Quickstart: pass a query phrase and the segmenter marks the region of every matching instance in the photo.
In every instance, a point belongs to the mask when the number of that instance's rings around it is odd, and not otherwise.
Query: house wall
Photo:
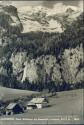
[[[39,109],[43,107],[42,104],[36,104],[37,108]]]
[[[32,107],[27,106],[27,110],[30,109],[30,110],[34,108],[31,106]]]
[[[22,114],[23,110],[19,105],[17,105],[13,108],[13,112],[16,114],[19,114],[21,112]]]
[[[47,106],[47,103],[39,103],[41,104],[36,104],[36,105],[38,109],[43,108]]]
[[[7,110],[6,113],[6,115],[13,115],[13,111],[11,110]]]

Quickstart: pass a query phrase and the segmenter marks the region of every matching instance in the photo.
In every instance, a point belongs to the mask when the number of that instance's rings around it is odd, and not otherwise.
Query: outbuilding
[[[22,113],[24,112],[23,107],[17,103],[11,103],[7,106],[6,111],[6,115],[10,115]]]
[[[48,102],[45,98],[41,97],[42,98],[34,98],[29,102],[35,104],[36,105],[38,109],[43,108],[48,106]]]

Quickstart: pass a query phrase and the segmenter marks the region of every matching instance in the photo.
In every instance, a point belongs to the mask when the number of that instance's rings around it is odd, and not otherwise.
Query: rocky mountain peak
[[[0,5],[0,29],[4,29],[6,33],[12,34],[10,33],[17,34],[21,32],[23,28],[22,23],[21,23],[19,18],[18,15],[17,8],[11,5],[8,6]]]
[[[59,12],[58,11],[59,7],[58,9],[58,6],[57,6],[53,8],[52,9],[41,6],[34,7],[26,6],[27,7],[22,7],[18,9],[19,15],[19,16],[24,28],[23,33],[34,31],[34,32],[37,31],[48,32],[52,33],[53,32],[57,32],[61,33],[64,32],[65,28],[66,30],[65,26],[66,24],[64,23],[67,23],[67,25],[71,24],[74,20],[76,20],[78,16],[79,16],[81,12],[80,11],[77,7],[72,6],[68,6],[63,8],[63,11]]]

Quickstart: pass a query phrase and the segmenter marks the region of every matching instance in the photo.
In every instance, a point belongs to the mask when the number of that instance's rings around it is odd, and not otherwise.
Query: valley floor
[[[18,125],[16,124],[20,125],[37,124],[35,125],[41,124],[39,125],[43,124],[47,124],[45,125],[52,124],[82,124],[84,123],[83,118],[84,109],[83,108],[83,92],[84,90],[82,89],[77,89],[79,90],[75,90],[62,92],[57,93],[57,95],[52,97],[49,97],[49,104],[50,106],[46,108],[40,109],[29,110],[29,111],[22,114],[15,115],[6,117],[0,118],[0,125]],[[10,120],[9,120],[6,118],[10,118]]]

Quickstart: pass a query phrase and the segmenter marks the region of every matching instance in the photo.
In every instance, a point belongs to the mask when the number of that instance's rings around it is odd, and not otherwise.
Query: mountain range
[[[57,7],[58,8],[54,7],[54,9],[52,9],[41,6],[34,7],[30,6],[25,6],[27,7],[22,7],[18,9],[19,15],[19,16],[24,28],[23,33],[32,31],[36,32],[34,31],[50,32],[60,32],[60,33],[64,31],[65,30],[65,26],[66,24],[69,25],[74,21],[75,21],[80,14],[81,12],[81,10],[74,6],[65,6],[62,11],[63,12],[60,12],[56,9],[60,9]]]
[[[84,66],[83,57],[83,42],[84,40],[83,35],[84,31],[83,18],[84,14],[81,10],[76,7],[72,6],[68,6],[63,8],[59,13],[59,6],[58,9],[55,7],[51,9],[41,6],[34,7],[30,6],[23,7],[17,8],[11,5],[6,6],[2,5],[0,5],[0,84],[3,86],[22,89],[38,90],[40,91],[44,89],[49,89],[51,92],[52,88],[56,90],[56,91],[60,91],[68,89],[75,88],[80,88],[84,86],[83,83],[84,82],[83,75]]]

